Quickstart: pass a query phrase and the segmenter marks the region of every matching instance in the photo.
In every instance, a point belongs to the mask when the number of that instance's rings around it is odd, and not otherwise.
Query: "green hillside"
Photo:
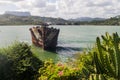
[[[89,21],[79,22],[81,21],[77,22],[76,22],[73,24],[80,25],[120,25],[120,16],[114,16],[116,17],[112,17],[104,20],[98,21],[95,20],[91,21],[87,22]]]
[[[120,16],[117,16],[102,20],[98,20],[86,21],[71,21],[60,18],[45,17],[35,16],[18,16],[7,14],[2,14],[4,15],[0,15],[0,25],[39,25],[43,23],[49,23],[55,25],[120,25]]]
[[[32,16],[18,16],[10,15],[6,14],[8,15],[0,15],[0,25],[27,25],[34,24],[32,25],[36,24],[37,25],[43,23],[44,22],[48,23],[46,22],[53,24],[64,24],[68,22],[68,21],[65,20],[61,18],[56,18],[46,17]]]

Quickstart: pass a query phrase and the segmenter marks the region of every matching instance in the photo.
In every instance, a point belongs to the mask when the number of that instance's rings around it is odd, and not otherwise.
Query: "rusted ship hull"
[[[37,46],[40,47],[45,50],[55,51],[56,49],[57,43],[59,32],[60,30],[55,28],[43,27],[44,26],[40,27],[37,26],[37,27],[30,28],[30,30],[32,38],[32,43]]]

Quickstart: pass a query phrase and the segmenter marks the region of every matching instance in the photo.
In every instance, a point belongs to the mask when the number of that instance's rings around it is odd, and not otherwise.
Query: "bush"
[[[81,78],[84,79],[88,79],[91,74],[94,73],[95,73],[94,66],[94,62],[93,64],[94,61],[92,56],[93,56],[91,52],[85,52],[87,51],[80,53],[77,54],[77,58],[75,62],[73,63],[78,67],[79,67],[83,66],[81,71],[82,73]]]
[[[92,76],[93,76],[93,75],[98,77],[99,75],[100,79],[98,80],[102,80],[103,76],[105,79],[118,80],[120,79],[120,38],[117,33],[113,33],[113,35],[112,36],[107,33],[106,34],[104,37],[102,34],[102,42],[98,36],[96,39],[96,46],[91,50],[92,56],[93,54],[94,66],[93,65],[95,72]]]
[[[106,34],[104,37],[102,34],[102,40],[101,42],[99,37],[96,38],[96,44],[90,51],[86,52],[79,53],[77,61],[69,62],[68,61],[69,65],[74,65],[74,67],[69,67],[67,63],[67,65],[59,63],[57,64],[52,63],[54,62],[45,62],[44,66],[38,70],[40,75],[39,80],[79,80],[83,79],[88,80],[116,80],[120,79],[120,38],[117,33],[113,33],[113,35],[112,36],[107,33]]]
[[[96,44],[88,53],[84,52],[86,53],[81,53],[80,55],[76,55],[80,57],[77,59],[77,63],[78,67],[81,62],[84,67],[82,69],[82,78],[93,80],[119,80],[120,78],[120,38],[117,33],[113,33],[113,35],[109,35],[107,32],[106,35],[102,35],[101,41],[99,37],[96,38]]]
[[[43,61],[41,61],[35,57],[33,55],[30,49],[30,46],[27,46],[29,45],[25,43],[15,42],[13,45],[6,48],[4,48],[0,49],[0,75],[1,73],[0,78],[0,80],[36,80],[34,79],[38,77],[37,76],[38,72],[37,72],[40,67],[40,65],[44,64],[41,62]]]
[[[67,65],[60,63],[55,64],[51,61],[45,61],[44,64],[45,65],[41,68],[39,70],[40,78],[39,76],[38,80],[78,80],[80,75],[81,75],[80,72],[80,68],[75,68],[74,66],[74,68],[69,66],[69,68]]]

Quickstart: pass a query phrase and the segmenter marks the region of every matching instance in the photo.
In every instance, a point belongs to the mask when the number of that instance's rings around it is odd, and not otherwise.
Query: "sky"
[[[85,17],[96,17],[107,18],[119,15],[120,13],[120,0],[0,0],[0,14],[2,14],[6,11],[21,11],[23,12],[28,11],[33,15],[49,17],[57,17],[55,18],[60,17],[66,19],[74,18]]]

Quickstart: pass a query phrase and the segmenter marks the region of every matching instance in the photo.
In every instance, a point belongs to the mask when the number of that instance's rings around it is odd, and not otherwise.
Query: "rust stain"
[[[40,47],[45,50],[55,51],[56,49],[58,37],[60,30],[52,27],[50,28],[46,26],[36,26],[31,28],[30,29],[30,30],[32,38],[32,43],[37,46]]]

